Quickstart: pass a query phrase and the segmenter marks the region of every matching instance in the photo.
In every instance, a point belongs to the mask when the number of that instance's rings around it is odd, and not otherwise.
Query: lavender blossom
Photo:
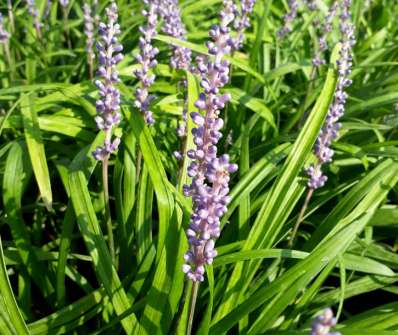
[[[162,31],[168,35],[177,38],[181,40],[186,40],[186,29],[181,19],[181,15],[178,3],[178,0],[161,0],[158,5],[159,13],[163,20]],[[188,69],[190,65],[191,61],[191,51],[190,49],[178,46],[172,46],[173,55],[170,60],[170,63],[173,68],[180,69]]]
[[[118,73],[115,66],[123,59],[123,55],[120,53],[123,49],[122,45],[118,42],[118,35],[120,35],[120,27],[117,22],[118,16],[116,3],[112,2],[110,6],[106,8],[107,24],[103,23],[99,23],[99,32],[100,42],[97,43],[97,49],[99,53],[99,65],[98,74],[102,79],[95,82],[99,90],[100,98],[96,104],[96,108],[99,115],[95,119],[98,128],[105,131],[105,141],[103,146],[97,148],[93,153],[94,158],[98,160],[104,160],[113,152],[117,149],[121,139],[117,137],[112,141],[111,139],[112,135],[112,129],[120,123],[120,92],[114,85],[119,82]]]
[[[4,26],[4,22],[2,14],[0,12],[0,43],[6,44],[8,41],[10,37],[10,34],[5,30]]]
[[[315,164],[311,164],[307,171],[310,178],[308,182],[308,188],[315,189],[323,187],[328,177],[323,174],[321,168],[324,163],[331,162],[334,152],[330,147],[333,140],[337,138],[341,124],[337,122],[344,115],[346,99],[348,95],[345,91],[346,87],[350,86],[353,82],[348,78],[351,72],[352,62],[352,48],[355,44],[354,27],[351,21],[351,15],[350,10],[351,4],[351,0],[343,0],[341,3],[340,25],[341,39],[341,47],[338,61],[337,62],[338,76],[336,88],[333,102],[329,109],[324,126],[321,130],[315,145],[315,152],[318,162]]]
[[[234,26],[237,31],[237,36],[234,40],[234,49],[240,49],[242,46],[244,35],[244,30],[250,27],[250,16],[253,11],[255,0],[242,0],[241,3],[241,11],[239,16],[237,20],[235,20]]]
[[[217,144],[222,136],[220,130],[223,125],[223,120],[219,117],[220,111],[230,99],[230,94],[219,94],[220,89],[229,82],[229,62],[223,58],[232,52],[232,39],[230,35],[230,24],[235,20],[236,7],[231,0],[225,0],[223,9],[220,15],[220,24],[212,27],[209,34],[211,39],[207,44],[208,50],[213,57],[206,58],[202,55],[197,58],[199,72],[201,76],[201,86],[203,90],[195,104],[199,110],[203,111],[205,115],[195,112],[190,114],[197,127],[192,129],[196,149],[187,151],[188,156],[192,161],[188,168],[188,174],[192,179],[191,185],[184,185],[184,196],[191,196],[193,201],[193,210],[189,227],[186,232],[191,249],[183,256],[186,262],[182,269],[189,279],[195,282],[204,281],[205,264],[212,264],[214,258],[217,254],[215,248],[215,240],[220,236],[220,219],[227,210],[227,206],[230,201],[228,184],[230,179],[230,174],[237,171],[237,165],[230,163],[228,154],[217,158]]]
[[[337,322],[333,315],[333,311],[329,308],[326,308],[321,315],[316,318],[312,326],[311,332],[310,335],[342,335],[338,332],[330,332],[331,328],[335,326]]]
[[[93,61],[95,57],[94,51],[93,53],[94,37],[94,19],[93,19],[90,5],[88,3],[84,3],[83,7],[84,17],[84,32],[86,36],[86,46],[87,60],[89,65],[90,79],[92,76]]]
[[[140,109],[141,113],[142,113],[147,124],[152,125],[154,122],[152,111],[150,111],[150,103],[154,100],[154,96],[149,94],[149,87],[154,83],[155,75],[148,72],[156,66],[157,62],[155,58],[159,51],[158,49],[152,46],[152,40],[156,35],[156,28],[158,20],[157,7],[153,1],[146,0],[145,3],[148,7],[148,10],[143,10],[142,13],[147,19],[147,23],[145,27],[140,27],[139,29],[142,35],[139,39],[139,44],[140,52],[136,57],[137,62],[141,65],[140,68],[134,71],[135,75],[140,82],[140,87],[137,88],[135,94],[136,99],[135,102],[135,106]]]
[[[39,20],[39,13],[35,5],[35,0],[25,0],[28,8],[28,12],[31,17],[33,18],[34,25],[37,33],[37,36],[40,40],[42,36],[41,32],[41,29],[43,25]]]
[[[323,55],[328,48],[327,39],[328,34],[331,32],[332,28],[333,19],[335,18],[338,8],[338,0],[336,0],[332,5],[329,10],[327,15],[325,18],[324,23],[321,28],[321,34],[319,38],[318,39],[318,49],[312,61],[313,65],[315,66],[319,66],[325,64],[325,60],[323,59]]]
[[[69,3],[69,0],[59,0],[59,4],[64,8],[68,7]]]
[[[299,5],[299,1],[297,0],[289,0],[289,7],[290,11],[286,14],[283,16],[284,23],[283,27],[279,30],[278,35],[281,39],[282,38],[286,35],[292,31],[292,25],[297,16]]]

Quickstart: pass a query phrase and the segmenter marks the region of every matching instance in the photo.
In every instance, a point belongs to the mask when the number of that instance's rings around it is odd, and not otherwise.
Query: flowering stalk
[[[15,31],[15,27],[13,11],[12,4],[11,0],[7,0],[7,6],[9,21],[10,27],[10,31],[13,33]]]
[[[325,64],[325,59],[324,61],[323,55],[328,48],[327,39],[328,34],[331,32],[332,28],[333,19],[335,18],[338,8],[338,0],[336,0],[329,9],[328,13],[321,28],[321,34],[318,39],[318,49],[315,54],[313,58],[312,63],[314,66],[319,66]]]
[[[312,327],[311,331],[309,335],[341,335],[341,333],[337,332],[330,332],[331,328],[333,328],[337,323],[337,321],[333,314],[333,311],[329,308],[328,308],[323,311],[323,313],[316,318],[312,326]]]
[[[42,38],[42,34],[41,29],[43,25],[42,24],[39,20],[39,13],[35,5],[35,0],[25,0],[28,7],[28,12],[31,16],[33,19],[34,26],[37,34],[37,36],[40,40]]]
[[[93,77],[93,63],[95,56],[93,51],[94,39],[94,18],[92,17],[92,13],[90,5],[86,2],[85,2],[83,6],[84,20],[84,32],[86,36],[86,45],[87,61],[89,68],[89,74],[91,80]]]
[[[292,246],[299,225],[302,219],[309,201],[314,191],[319,188],[323,187],[327,180],[327,176],[323,174],[322,169],[323,164],[331,162],[334,152],[330,147],[332,143],[338,136],[341,125],[338,121],[344,114],[347,95],[345,89],[353,83],[349,77],[351,72],[352,62],[352,49],[356,41],[354,34],[354,26],[351,21],[351,0],[342,0],[340,7],[340,22],[341,46],[339,54],[339,58],[336,63],[337,65],[338,78],[333,101],[330,107],[324,124],[318,136],[315,146],[315,153],[317,160],[316,164],[311,164],[306,171],[309,177],[307,185],[309,189],[305,203],[298,218],[288,245]]]
[[[188,175],[193,178],[191,185],[184,185],[184,192],[186,196],[191,196],[193,200],[193,211],[190,225],[186,232],[190,245],[190,249],[185,255],[186,264],[184,264],[183,269],[189,279],[195,282],[204,280],[204,264],[211,264],[216,253],[214,249],[215,240],[220,234],[220,218],[226,211],[226,206],[229,202],[228,191],[229,173],[235,172],[238,167],[234,164],[230,164],[228,155],[217,157],[217,144],[222,135],[220,131],[223,125],[223,120],[219,117],[220,111],[230,99],[230,94],[219,95],[219,90],[229,81],[229,62],[223,59],[231,50],[230,24],[235,18],[233,1],[226,0],[221,15],[221,23],[212,27],[210,31],[211,42],[206,43],[210,54],[214,55],[214,59],[198,57],[198,69],[201,75],[201,86],[204,90],[195,104],[198,109],[204,112],[205,116],[195,112],[191,114],[192,120],[198,126],[192,130],[196,150],[188,150],[188,157],[193,160],[188,168]]]
[[[278,35],[281,39],[283,37],[292,31],[292,25],[298,14],[299,2],[298,0],[289,0],[289,7],[290,11],[286,14],[283,16],[284,23],[283,27],[278,31]]]
[[[149,9],[143,9],[142,14],[147,18],[147,23],[145,27],[140,27],[139,29],[142,35],[139,39],[139,44],[140,52],[136,57],[137,62],[140,64],[140,68],[134,71],[135,75],[140,82],[140,87],[137,88],[135,94],[136,99],[135,101],[135,105],[142,113],[147,124],[151,126],[154,122],[152,111],[150,111],[150,103],[154,100],[154,96],[149,94],[149,88],[153,83],[155,79],[155,74],[150,74],[150,70],[157,66],[157,62],[155,58],[159,51],[158,49],[152,46],[152,40],[156,35],[156,27],[158,22],[157,7],[153,1],[145,0],[145,3]]]
[[[192,161],[188,168],[188,174],[192,179],[191,185],[184,185],[184,194],[193,198],[193,212],[191,216],[189,227],[186,232],[190,247],[188,252],[184,255],[185,263],[182,268],[188,279],[193,282],[191,305],[188,326],[188,335],[191,330],[198,286],[204,279],[205,265],[212,264],[214,258],[217,254],[215,248],[215,240],[220,236],[220,219],[227,210],[227,206],[230,201],[229,192],[229,186],[230,174],[237,171],[238,165],[230,163],[227,153],[217,158],[217,145],[222,135],[220,131],[224,122],[219,116],[220,112],[231,97],[228,93],[221,95],[218,91],[228,83],[230,76],[229,69],[230,63],[223,58],[232,52],[235,43],[230,35],[230,25],[234,21],[237,9],[232,0],[224,0],[222,10],[220,14],[220,24],[212,27],[209,34],[211,40],[207,43],[208,52],[213,56],[206,58],[202,56],[197,57],[198,71],[201,77],[200,84],[203,91],[194,105],[205,115],[195,112],[190,114],[197,127],[191,130],[194,138],[195,150],[189,150],[187,154]]]
[[[234,27],[235,28],[237,32],[237,36],[234,40],[234,49],[237,50],[241,48],[242,46],[243,41],[244,37],[244,30],[250,27],[250,16],[253,11],[255,0],[241,0],[241,11],[239,17],[235,20]]]
[[[181,40],[186,40],[186,29],[181,19],[181,14],[177,0],[164,0],[159,2],[159,13],[163,20],[162,31],[168,35],[177,38]],[[174,46],[173,44],[172,48],[173,54],[170,61],[171,66],[176,69],[188,69],[191,63],[191,50],[180,46]]]
[[[123,55],[120,53],[123,49],[122,45],[118,42],[118,35],[120,35],[120,27],[117,22],[118,16],[116,3],[112,2],[110,6],[106,8],[107,24],[103,23],[99,23],[99,32],[100,42],[96,43],[99,54],[99,65],[98,74],[102,79],[95,82],[99,90],[100,98],[96,103],[96,108],[99,115],[95,119],[98,129],[105,131],[105,138],[104,145],[96,149],[93,153],[95,159],[102,161],[102,166],[105,208],[105,215],[108,231],[109,247],[113,259],[115,262],[115,254],[111,219],[110,215],[108,182],[108,165],[109,157],[112,152],[116,151],[120,143],[120,138],[116,137],[112,142],[112,130],[120,123],[120,92],[114,85],[119,82],[118,72],[116,70],[116,65],[123,59]]]
[[[69,0],[59,0],[59,4],[61,5],[62,9],[63,17],[65,32],[65,38],[67,42],[68,48],[70,49],[72,48],[71,44],[69,27],[68,18],[68,10]]]

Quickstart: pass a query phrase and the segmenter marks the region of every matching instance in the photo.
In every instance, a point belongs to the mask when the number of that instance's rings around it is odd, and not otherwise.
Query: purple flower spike
[[[105,141],[104,146],[97,148],[93,154],[96,160],[102,160],[107,157],[116,150],[120,142],[119,137],[111,141],[112,129],[119,124],[121,116],[119,112],[120,106],[120,95],[119,91],[114,85],[119,82],[118,73],[115,66],[123,59],[123,55],[120,53],[123,49],[122,45],[118,42],[118,35],[120,35],[120,27],[117,21],[118,16],[116,4],[113,2],[106,10],[106,15],[108,20],[108,24],[102,23],[99,24],[99,33],[100,41],[97,45],[99,64],[98,74],[102,80],[96,80],[95,84],[99,90],[100,98],[96,104],[98,115],[95,119],[98,128],[105,131]]]
[[[181,40],[186,40],[185,36],[186,34],[186,29],[181,19],[181,15],[178,3],[178,0],[163,0],[159,2],[158,7],[160,16],[163,20],[162,31],[168,35],[177,38]],[[191,51],[190,49],[178,46],[172,46],[173,55],[170,60],[170,63],[173,68],[180,69],[188,69],[191,63]]]
[[[289,7],[290,11],[286,14],[283,16],[284,23],[283,27],[279,30],[278,35],[281,39],[282,38],[286,35],[292,31],[292,26],[297,16],[299,5],[299,4],[298,0],[289,0]]]
[[[0,14],[0,43],[4,43],[3,44],[7,43],[10,37],[10,34],[6,31],[4,27],[4,23],[3,18],[1,12]]]
[[[338,1],[336,0],[332,5],[329,10],[327,15],[321,28],[321,33],[318,39],[318,48],[319,48],[315,54],[313,59],[312,62],[314,66],[319,66],[325,64],[325,60],[323,59],[323,55],[328,48],[327,39],[328,34],[331,32],[332,28],[333,21],[336,15],[338,8]]]
[[[230,199],[228,195],[229,189],[230,174],[236,172],[239,167],[235,164],[231,164],[227,154],[217,157],[217,145],[222,135],[220,131],[223,126],[223,120],[219,117],[220,111],[230,99],[230,94],[219,94],[219,90],[227,84],[230,78],[229,69],[229,62],[223,58],[233,51],[229,25],[234,21],[237,10],[232,1],[226,0],[220,16],[220,24],[212,27],[209,34],[211,39],[207,44],[208,50],[213,57],[198,56],[197,61],[197,70],[201,77],[201,86],[203,91],[194,105],[203,113],[194,112],[190,114],[192,119],[196,126],[192,131],[196,148],[188,151],[187,156],[193,160],[188,167],[188,174],[192,179],[191,185],[184,185],[184,194],[193,198],[193,212],[191,216],[189,228],[185,231],[191,248],[184,256],[185,262],[182,269],[188,279],[196,282],[204,280],[205,264],[212,264],[214,258],[217,254],[215,247],[215,240],[219,237],[221,228],[220,223],[221,218],[226,212]]]
[[[311,332],[310,335],[342,335],[338,332],[330,332],[331,328],[333,328],[336,324],[337,322],[335,317],[334,319],[333,311],[329,308],[328,308],[323,311],[323,313],[316,318],[312,326]]]
[[[157,35],[156,28],[158,22],[157,5],[152,1],[145,0],[145,3],[149,9],[143,10],[142,14],[146,17],[147,23],[145,27],[140,27],[139,29],[142,35],[139,40],[139,46],[140,52],[136,57],[137,62],[140,64],[140,68],[134,71],[135,75],[140,82],[140,87],[136,89],[135,96],[136,98],[135,105],[142,113],[147,124],[151,126],[154,122],[152,111],[150,111],[150,105],[155,97],[149,94],[149,88],[154,82],[155,78],[155,74],[150,74],[150,70],[157,66],[157,62],[155,58],[159,51],[158,49],[152,46],[152,39]]]
[[[25,0],[28,8],[28,12],[29,14],[33,19],[34,25],[39,39],[40,37],[41,39],[41,30],[43,26],[43,25],[39,20],[39,13],[35,5],[35,0]]]
[[[92,11],[90,6],[88,3],[84,3],[83,7],[84,19],[84,32],[86,36],[86,47],[87,59],[90,66],[90,72],[92,71],[91,69],[95,55],[93,50],[94,40],[94,19],[92,16]]]
[[[322,165],[332,161],[334,153],[330,147],[332,143],[338,136],[339,130],[341,126],[338,122],[344,113],[346,100],[348,95],[345,90],[353,82],[348,78],[351,72],[352,62],[352,49],[356,41],[354,34],[354,27],[351,21],[351,14],[350,10],[351,4],[351,0],[344,0],[341,2],[340,13],[341,47],[339,57],[337,61],[338,79],[333,102],[329,109],[325,123],[318,136],[315,146],[315,153],[317,157],[317,163],[310,166],[306,171],[310,178],[308,182],[308,188],[315,189],[322,187],[328,178],[321,171]]]
[[[234,41],[234,48],[239,50],[242,46],[244,35],[244,30],[250,27],[250,16],[253,11],[254,6],[255,4],[255,0],[242,0],[241,3],[241,10],[239,18],[235,21],[234,26],[237,31],[237,36]]]

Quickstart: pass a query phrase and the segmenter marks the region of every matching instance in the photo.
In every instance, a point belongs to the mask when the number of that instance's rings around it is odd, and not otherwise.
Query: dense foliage
[[[326,16],[334,1],[304,1],[291,16],[286,17],[295,1],[257,0],[253,12],[233,28],[231,48],[219,51],[208,37],[228,35],[223,22],[230,19],[221,0],[164,0],[171,5],[156,15],[156,8],[163,0],[117,0],[118,18],[106,11],[110,1],[0,1],[0,31],[0,334],[186,334],[192,312],[194,334],[261,334],[278,335],[311,334],[311,329],[336,325],[328,306],[334,310],[338,323],[334,329],[344,335],[398,335],[397,273],[398,269],[398,75],[397,4],[395,0],[353,0],[350,8],[356,41],[351,74],[341,82],[336,61],[341,53],[338,15],[331,24],[327,47],[314,66],[313,56],[319,57],[319,19]],[[314,148],[333,100],[346,91],[344,115],[338,115],[341,126],[335,140],[325,145],[335,153],[322,164],[322,187],[308,187],[308,169],[319,163],[319,149]],[[220,196],[220,231],[204,232],[199,239],[191,220],[203,214],[203,187],[187,188],[197,176],[195,158],[207,180],[216,185],[217,172],[224,168],[219,187],[208,191]],[[201,138],[193,128],[202,126],[211,101],[217,108],[211,142],[216,143],[218,157],[210,167],[200,160]],[[227,74],[223,82],[206,89],[206,77],[212,70]],[[109,29],[99,24],[110,19],[115,40],[108,38]],[[198,261],[195,243],[208,253]],[[250,1],[235,1],[239,11],[243,2],[249,9]],[[169,12],[178,13],[179,4],[182,16],[171,17]],[[202,55],[216,58],[208,64]]]

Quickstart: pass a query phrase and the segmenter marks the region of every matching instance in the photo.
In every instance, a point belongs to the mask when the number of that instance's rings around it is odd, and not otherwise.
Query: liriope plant
[[[276,1],[149,0],[145,1],[5,1],[0,8],[0,215],[0,334],[243,334],[290,335],[295,334],[394,335],[397,327],[395,299],[398,263],[396,253],[397,173],[396,60],[396,2],[391,0],[364,2],[358,0]],[[312,199],[303,206],[309,191]]]

